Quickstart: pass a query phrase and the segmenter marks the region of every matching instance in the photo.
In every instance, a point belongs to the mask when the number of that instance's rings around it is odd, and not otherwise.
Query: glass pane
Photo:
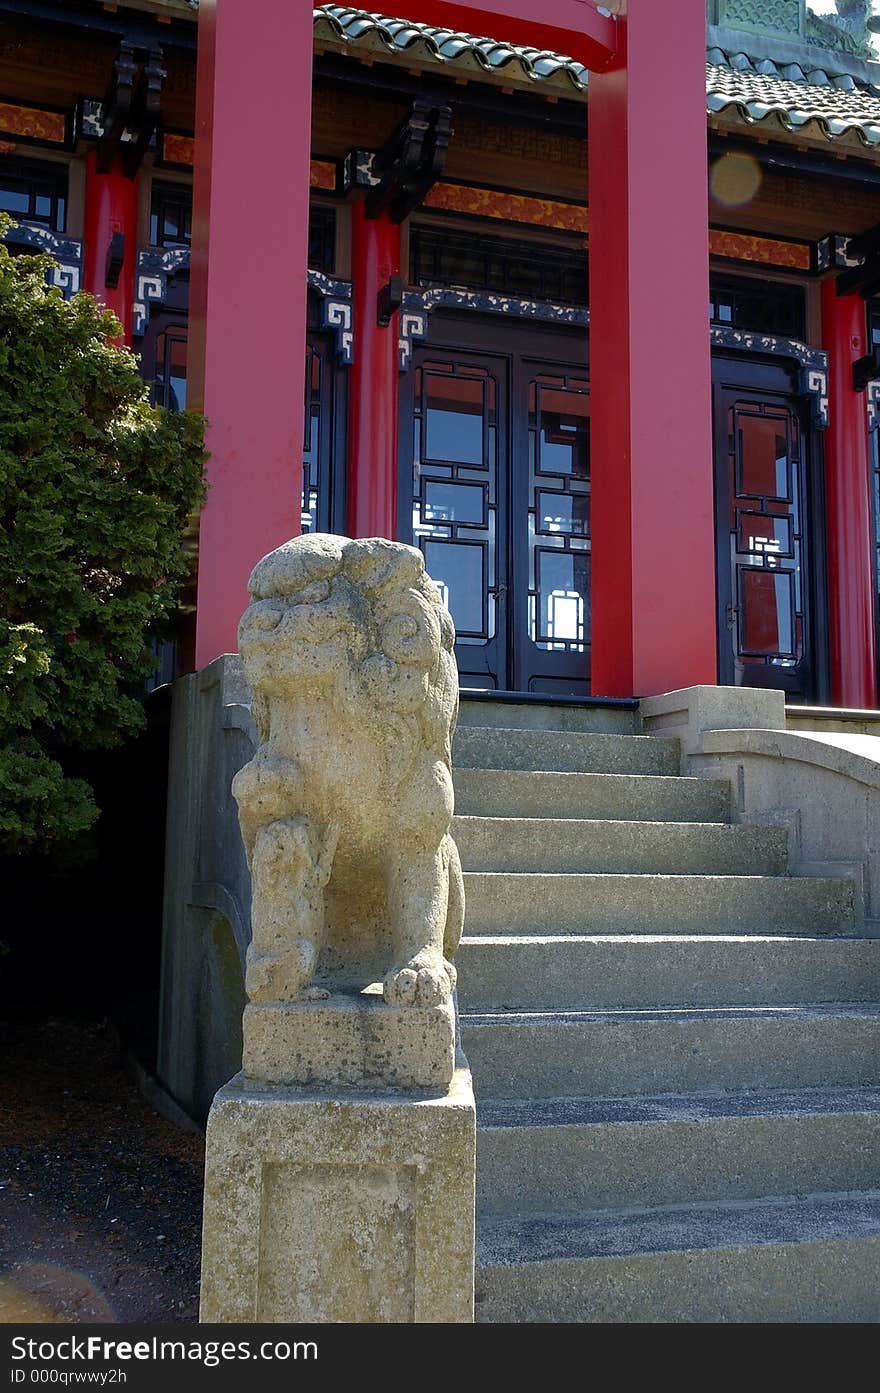
[[[185,338],[163,332],[156,340],[156,376],[157,398],[164,406],[173,411],[185,410],[186,405],[186,362],[187,342]]]
[[[792,575],[788,572],[741,568],[740,573],[741,593],[740,616],[740,648],[744,653],[762,656],[794,656]]]
[[[167,373],[166,404],[173,410],[184,410],[186,406],[186,340],[177,338],[169,340],[166,356]]]
[[[558,473],[581,479],[589,479],[589,415],[590,405],[588,396],[561,390],[543,388],[540,392],[540,470],[545,473]]]
[[[35,195],[35,216],[44,219],[50,219],[52,210],[52,202],[51,197],[45,194],[39,193]]]
[[[11,212],[24,213],[29,212],[29,193],[27,188],[14,182],[9,182],[0,186],[0,209]]]
[[[538,492],[538,530],[543,533],[556,533],[588,537],[590,525],[590,495],[572,495],[543,491]]]
[[[771,516],[740,510],[737,548],[741,552],[748,552],[767,556],[782,555],[792,556],[790,518]]]
[[[185,408],[186,390],[187,358],[187,345],[184,339],[174,339],[171,344],[170,363],[170,379],[178,397],[181,409]]]
[[[425,373],[424,380],[426,439],[424,458],[465,464],[480,465],[484,464],[484,382],[480,379]]]
[[[738,426],[738,494],[759,497],[786,499],[790,497],[789,480],[789,453],[787,423],[776,417],[753,416],[740,413],[737,418]]]
[[[424,521],[429,522],[443,522],[471,524],[485,526],[485,492],[483,486],[457,483],[444,483],[426,480],[424,486]]]
[[[585,555],[541,550],[537,552],[538,566],[538,639],[551,642],[582,645],[589,636],[588,612],[589,608],[589,558]]]
[[[426,569],[440,590],[441,596],[451,614],[457,630],[465,634],[484,635],[484,546],[478,543],[472,544],[429,540],[424,543]]]

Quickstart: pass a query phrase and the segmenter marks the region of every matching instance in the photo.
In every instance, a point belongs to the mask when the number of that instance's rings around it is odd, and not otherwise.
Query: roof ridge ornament
[[[806,10],[805,37],[809,43],[844,52],[875,62],[878,56],[873,43],[872,34],[880,31],[880,17],[872,16],[873,6],[872,0],[835,0],[837,13],[817,14],[808,6]]]

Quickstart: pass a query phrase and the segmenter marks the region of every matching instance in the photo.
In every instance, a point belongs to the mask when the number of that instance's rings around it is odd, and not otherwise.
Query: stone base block
[[[200,1320],[225,1323],[412,1322],[466,1323],[473,1320],[475,1107],[469,1071],[459,1066],[447,1092],[424,1099],[398,1092],[370,1093],[294,1090],[249,1083],[241,1073],[217,1093],[208,1120]]]
[[[246,1006],[243,1022],[243,1071],[247,1078],[285,1085],[343,1085],[411,1089],[448,1089],[455,1069],[455,1019],[453,1003],[430,1008],[388,1006],[378,994],[364,993],[352,996],[336,995],[325,1001]]]

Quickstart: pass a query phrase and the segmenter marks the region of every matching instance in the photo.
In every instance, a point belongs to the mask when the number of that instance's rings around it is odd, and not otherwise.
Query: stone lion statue
[[[459,854],[449,831],[453,808],[451,741],[459,704],[454,627],[417,549],[390,541],[312,534],[288,542],[259,561],[249,580],[251,603],[240,622],[239,644],[260,741],[255,755],[232,782],[252,879],[252,942],[247,955],[246,990],[253,1003],[325,998],[332,991],[359,990],[381,979],[386,1003],[429,1007],[448,1001],[457,979],[453,965],[465,911]]]

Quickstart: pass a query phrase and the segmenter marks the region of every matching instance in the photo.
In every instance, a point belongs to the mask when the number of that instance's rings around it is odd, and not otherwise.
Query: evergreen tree
[[[70,753],[113,748],[143,727],[144,715],[139,693],[155,662],[147,637],[174,609],[178,586],[189,565],[182,541],[187,519],[203,498],[203,420],[193,413],[173,413],[152,406],[134,354],[109,342],[120,333],[119,322],[87,293],[67,301],[46,283],[48,256],[14,256],[0,240],[0,789],[0,852],[46,852],[72,840],[99,815],[89,783],[64,772]],[[0,239],[9,223],[0,218]]]

